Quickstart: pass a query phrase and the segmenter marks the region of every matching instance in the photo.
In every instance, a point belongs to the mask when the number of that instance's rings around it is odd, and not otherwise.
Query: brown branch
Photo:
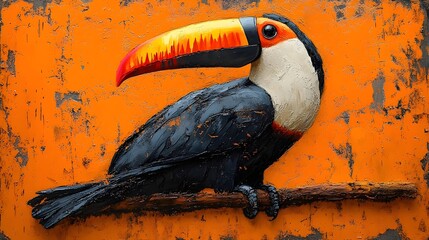
[[[285,208],[292,205],[300,205],[312,202],[321,201],[339,201],[349,199],[356,199],[376,201],[390,201],[399,198],[406,198],[411,199],[417,197],[417,188],[413,183],[399,182],[376,183],[360,182],[354,183],[334,183],[300,187],[291,189],[278,189],[281,202],[281,207]],[[240,193],[232,192],[234,193],[206,193],[184,194],[155,194],[149,197],[138,197],[126,200],[109,208],[112,211],[126,212],[140,210],[147,211],[176,212],[191,211],[200,209],[219,208],[225,207],[234,208],[243,208],[247,206],[247,199]],[[258,198],[259,204],[261,211],[271,204],[267,193],[258,190]]]

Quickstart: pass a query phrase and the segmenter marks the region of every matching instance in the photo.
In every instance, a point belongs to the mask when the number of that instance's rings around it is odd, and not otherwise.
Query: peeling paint
[[[409,73],[408,78],[403,78],[401,79],[407,87],[411,88],[413,87],[413,83],[423,80],[418,78],[420,67],[420,63],[418,59],[415,51],[409,42],[406,49],[402,49],[402,51],[409,61],[408,62],[408,68],[402,70],[406,70],[407,73]]]
[[[84,157],[82,160],[82,165],[86,168],[88,168],[90,163],[92,162],[92,160],[88,158]]]
[[[413,123],[419,123],[420,120],[424,118],[424,117],[429,118],[429,113],[422,113],[418,114],[414,114],[413,117]]]
[[[36,11],[40,8],[42,8],[44,11],[46,8],[47,4],[52,2],[52,0],[24,0],[24,1],[29,3],[32,4],[34,12],[35,11]]]
[[[420,44],[420,46],[422,53],[422,58],[420,59],[420,63],[423,68],[425,68],[426,72],[426,78],[428,77],[429,65],[429,21],[428,17],[429,11],[429,2],[427,1],[426,1],[422,3],[424,4],[428,4],[424,7],[426,7],[423,24],[422,29],[422,34],[423,38]]]
[[[408,9],[411,9],[411,0],[393,0],[393,1],[401,4]]]
[[[74,108],[71,109],[71,114],[73,119],[76,120],[81,116],[81,108],[78,108],[77,110]]]
[[[8,50],[8,55],[7,60],[6,62],[8,71],[14,76],[16,76],[15,59],[15,52],[11,50]]]
[[[399,63],[399,62],[397,58],[395,57],[397,56],[391,55],[392,62],[394,62],[397,66]]]
[[[13,142],[13,146],[16,151],[18,151],[18,153],[14,156],[15,160],[21,167],[25,167],[27,165],[28,161],[28,151],[24,148],[21,145],[21,138],[13,133],[12,128],[9,124],[8,120],[9,112],[9,108],[3,105],[3,99],[4,98],[0,97],[0,110],[4,111],[5,116],[5,120],[7,129],[7,134],[10,140],[10,142]]]
[[[383,107],[385,99],[385,93],[384,88],[385,78],[383,73],[381,72],[379,72],[378,76],[374,79],[372,83],[373,93],[372,98],[373,96],[373,101],[370,106],[370,108],[375,110],[379,112],[382,112]]]
[[[348,160],[348,164],[350,171],[349,175],[352,176],[353,172],[354,160],[353,151],[352,153],[352,148],[351,144],[347,142],[345,146],[340,145],[338,148],[337,148],[333,146],[332,147],[334,151],[337,155],[347,159]]]
[[[226,235],[224,236],[220,236],[220,240],[236,240],[236,237],[235,237],[231,235]]]
[[[403,119],[406,113],[411,112],[410,108],[411,100],[408,105],[409,106],[404,106],[402,102],[402,100],[399,100],[397,105],[395,106],[388,106],[383,108],[383,110],[386,116],[388,116],[391,110],[392,111],[393,109],[393,113],[396,120],[400,120]]]
[[[103,157],[104,157],[104,156],[106,152],[106,147],[103,143],[100,147],[100,156]]]
[[[374,238],[371,239],[376,240],[401,240],[403,239],[399,233],[398,230],[394,229],[388,229],[383,233]]]
[[[90,131],[89,133],[90,127],[90,119],[89,121],[86,117],[84,123],[85,127],[85,131],[86,135],[90,136]],[[86,114],[85,114],[86,116],[88,115]]]
[[[350,4],[350,0],[328,0],[328,2],[333,2],[335,3],[334,7],[335,15],[335,19],[338,23],[339,22],[346,19],[346,14],[345,16],[347,9],[346,9]],[[353,16],[358,18],[363,16],[364,13],[365,15],[365,10],[364,6],[365,4],[365,0],[359,0],[359,4],[356,5],[356,9],[354,14],[355,15]]]
[[[222,0],[222,7],[225,11],[226,10],[233,8],[236,8],[242,10],[246,10],[246,9],[254,4],[257,6],[260,1],[261,0]]]
[[[396,221],[396,222],[398,226],[396,229],[388,229],[383,233],[379,234],[378,236],[373,238],[369,238],[369,239],[376,240],[409,240],[409,238],[404,234],[402,226],[398,218]]]
[[[131,3],[135,1],[133,0],[121,0],[120,2],[120,6],[127,6]]]
[[[412,108],[417,106],[421,104],[422,102],[423,104],[425,103],[425,99],[422,95],[421,92],[416,89],[409,95],[409,99],[408,108]]]
[[[429,141],[428,143],[427,141],[426,146],[428,152],[425,155],[423,159],[420,161],[422,169],[424,172],[424,178],[426,182],[428,189],[429,187]]]
[[[338,4],[340,5],[336,5],[334,6],[334,10],[336,13],[336,21],[346,20],[344,19],[346,19],[344,13],[345,15],[344,11],[345,13],[346,4]]]
[[[323,239],[323,236],[318,229],[312,228],[312,231],[313,233],[305,237],[301,237],[292,235],[285,235],[284,233],[280,233],[276,238],[276,240],[319,240]]]
[[[3,7],[8,7],[13,3],[17,1],[15,0],[3,0],[5,1],[0,1],[0,6]]]
[[[362,16],[365,12],[364,8],[362,6],[358,6],[355,12],[354,16],[357,17],[362,17]]]
[[[337,120],[340,119],[345,120],[343,121],[347,124],[349,124],[350,120],[350,113],[347,111],[342,112],[341,114],[337,119]]]
[[[16,136],[15,139],[14,144],[13,142],[14,148],[19,152],[15,155],[15,159],[17,162],[21,167],[25,167],[27,165],[28,161],[28,153],[26,149],[20,146],[21,140],[19,136]]]
[[[374,3],[378,6],[381,2],[381,0],[373,0]]]
[[[0,240],[10,240],[10,238],[5,235],[1,230],[0,232]]]
[[[404,20],[399,18],[397,14],[392,14],[392,16],[386,19],[383,24],[383,29],[381,33],[381,37],[384,41],[388,36],[397,36],[401,35],[401,26],[405,25],[406,24]]]
[[[59,92],[55,92],[55,97],[56,105],[57,109],[59,107],[66,101],[72,100],[78,102],[82,103],[82,100],[79,92],[72,92],[64,93],[64,94]]]

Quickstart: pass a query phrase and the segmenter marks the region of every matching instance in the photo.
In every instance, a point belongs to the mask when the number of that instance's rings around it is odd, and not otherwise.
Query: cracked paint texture
[[[429,126],[429,58],[428,1],[334,0],[306,0],[302,1],[254,0],[239,1],[231,0],[174,1],[144,0],[53,0],[14,0],[0,2],[0,226],[0,239],[84,239],[412,239],[427,239],[429,219],[429,162],[428,158]],[[240,209],[205,210],[166,216],[155,212],[90,217],[84,220],[66,221],[54,229],[44,230],[31,216],[31,208],[25,204],[38,191],[56,186],[104,179],[111,158],[122,141],[154,114],[191,91],[247,75],[249,66],[238,69],[191,69],[155,73],[138,77],[120,88],[115,87],[115,73],[120,60],[133,47],[161,33],[197,22],[243,16],[258,16],[272,11],[292,19],[315,43],[323,59],[326,76],[326,85],[319,114],[313,126],[294,147],[265,172],[265,181],[281,188],[291,188],[311,184],[363,181],[381,182],[404,181],[415,183],[420,191],[416,200],[398,200],[391,202],[344,201],[339,204],[320,202],[282,209],[275,222],[260,213],[253,221],[245,218]]]

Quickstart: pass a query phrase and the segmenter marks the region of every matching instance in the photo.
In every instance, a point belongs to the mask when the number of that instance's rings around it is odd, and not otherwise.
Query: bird
[[[150,39],[131,50],[120,62],[116,75],[116,83],[118,87],[126,80],[139,75],[181,68],[226,67],[236,68],[251,64],[249,76],[191,92],[153,116],[122,143],[112,158],[106,180],[67,186],[62,186],[37,192],[37,196],[27,202],[32,208],[32,216],[46,228],[51,228],[67,217],[86,215],[101,211],[111,205],[131,197],[146,196],[157,193],[196,193],[209,187],[216,192],[240,192],[248,199],[248,206],[242,210],[244,215],[252,220],[258,213],[257,189],[268,192],[271,204],[265,213],[274,220],[277,216],[280,206],[279,194],[273,185],[264,184],[264,171],[275,162],[290,148],[294,145],[312,125],[319,111],[324,85],[324,73],[322,59],[314,43],[289,19],[280,15],[271,13],[258,17],[243,17],[231,19],[223,19],[197,23],[167,32]]]

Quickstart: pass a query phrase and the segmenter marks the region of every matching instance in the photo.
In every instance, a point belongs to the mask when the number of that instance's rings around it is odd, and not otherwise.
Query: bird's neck
[[[305,47],[303,43],[297,39],[291,39],[268,48],[264,48],[259,59],[252,64],[250,75],[249,77],[252,82],[266,90],[271,97],[273,102],[275,113],[275,121],[283,127],[292,131],[303,132],[309,128],[314,120],[320,105],[320,95],[318,77]]]

